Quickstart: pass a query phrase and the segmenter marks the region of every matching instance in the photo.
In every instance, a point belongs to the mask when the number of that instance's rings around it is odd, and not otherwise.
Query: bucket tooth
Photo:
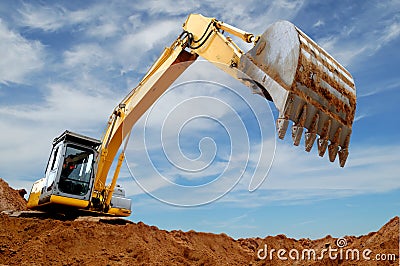
[[[339,157],[339,162],[341,167],[344,167],[348,156],[349,154],[348,149],[346,148],[341,148],[338,153]]]
[[[300,142],[304,127],[296,125],[293,125],[292,128],[292,135],[293,141],[295,146],[298,146]]]
[[[278,118],[276,123],[277,125],[278,137],[283,140],[286,133],[288,127],[288,123],[289,123],[288,119],[284,118]]]
[[[276,122],[277,129],[278,133],[278,137],[283,140],[285,136],[288,126],[290,114],[291,114],[293,107],[293,98],[289,98],[283,113],[280,113],[278,118]]]
[[[350,134],[348,134],[345,139],[344,144],[338,152],[339,158],[339,162],[341,167],[344,167],[349,154],[348,147],[350,138]]]
[[[330,162],[334,162],[339,149],[339,148],[340,147],[335,144],[331,144],[328,146],[329,158]]]
[[[318,152],[320,157],[323,157],[327,148],[328,144],[328,140],[319,138],[317,144],[318,142]]]
[[[331,126],[331,121],[329,118],[324,124],[322,131],[318,140],[318,148],[319,156],[323,157],[327,148],[328,144],[328,140]]]
[[[339,127],[336,131],[332,140],[331,141],[330,145],[328,147],[329,156],[329,160],[332,162],[334,162],[338,151],[339,150],[338,143],[339,137],[342,129]]]
[[[318,130],[319,115],[317,112],[314,117],[308,130],[305,135],[305,150],[308,152],[310,152],[312,148],[316,138],[317,128]]]
[[[308,132],[305,135],[305,150],[308,152],[310,152],[312,148],[316,138],[317,134],[316,133],[312,133]]]
[[[333,139],[331,142],[331,143],[328,148],[329,154],[329,160],[332,162],[334,162],[339,149],[338,144],[339,139],[342,129],[340,126],[336,131]]]
[[[304,129],[304,125],[307,117],[307,105],[305,104],[302,109],[301,114],[298,120],[298,123],[294,124],[292,127],[292,135],[293,141],[295,146],[298,146],[300,142],[302,134]]]

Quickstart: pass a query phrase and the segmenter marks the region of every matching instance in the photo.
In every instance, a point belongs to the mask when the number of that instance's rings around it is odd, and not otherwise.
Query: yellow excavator
[[[216,19],[205,17],[199,14],[190,14],[183,25],[183,31],[170,47],[167,47],[138,84],[117,106],[110,117],[105,133],[101,141],[68,131],[54,139],[50,156],[45,172],[45,176],[33,184],[28,201],[28,208],[48,212],[77,212],[92,215],[129,216],[131,212],[131,200],[125,197],[125,190],[116,184],[124,156],[125,147],[121,147],[129,135],[132,128],[139,119],[185,70],[200,56],[252,89],[254,93],[262,96],[274,103],[279,113],[276,123],[279,138],[284,139],[290,120],[294,145],[298,145],[305,128],[305,150],[310,151],[318,135],[317,145],[319,155],[323,156],[328,148],[329,159],[333,162],[338,155],[341,168],[345,165],[356,107],[356,94],[354,82],[350,73],[330,55],[290,22],[279,21],[271,25],[262,35],[256,36],[234,27]],[[245,52],[226,34],[230,34],[254,45],[249,51]],[[106,184],[107,176],[119,150],[121,150],[110,185]]]

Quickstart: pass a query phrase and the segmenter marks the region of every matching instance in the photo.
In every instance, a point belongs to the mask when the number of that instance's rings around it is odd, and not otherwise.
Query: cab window
[[[61,171],[59,185],[59,190],[65,193],[77,195],[86,195],[89,189],[90,180],[92,175],[94,160],[94,156],[93,151],[88,150],[72,145],[67,145]]]

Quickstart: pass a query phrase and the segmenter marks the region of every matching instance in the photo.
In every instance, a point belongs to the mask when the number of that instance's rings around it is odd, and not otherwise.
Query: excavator
[[[199,14],[190,14],[183,25],[183,31],[171,45],[165,49],[140,82],[116,107],[111,114],[102,140],[97,139],[66,131],[54,140],[44,177],[33,184],[27,204],[29,209],[51,212],[78,212],[87,215],[98,215],[124,217],[131,215],[131,200],[125,196],[125,190],[116,184],[125,155],[126,141],[129,136],[132,128],[139,119],[185,70],[200,56],[248,87],[255,93],[274,103],[279,113],[276,122],[277,134],[280,139],[284,139],[290,121],[293,143],[298,146],[304,131],[305,150],[309,152],[317,139],[318,154],[323,157],[327,149],[331,163],[338,157],[340,166],[344,168],[349,152],[349,145],[356,108],[356,93],[354,81],[350,73],[329,54],[298,28],[288,21],[279,21],[269,26],[263,34],[258,36],[244,31],[214,18],[205,17]],[[244,53],[228,34],[249,44],[253,47]],[[109,171],[116,157],[116,166],[110,183],[106,184]]]

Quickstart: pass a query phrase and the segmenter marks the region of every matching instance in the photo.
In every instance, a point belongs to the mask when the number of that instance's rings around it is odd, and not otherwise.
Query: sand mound
[[[6,210],[26,210],[26,200],[23,198],[26,193],[25,189],[16,190],[10,187],[7,182],[0,178],[0,212]]]
[[[329,236],[318,240],[303,239],[297,240],[288,238],[284,235],[271,236],[264,238],[249,238],[236,240],[224,234],[216,234],[196,232],[169,231],[161,230],[154,226],[149,226],[142,223],[130,223],[120,225],[89,221],[63,221],[51,219],[25,218],[12,218],[2,213],[0,217],[0,264],[11,265],[399,265],[399,217],[393,218],[377,232],[358,237],[350,236],[345,237],[345,244],[342,249],[342,258],[339,252],[341,243]],[[1,187],[0,194],[0,206],[23,208],[23,202],[17,191],[6,186],[4,181],[0,180]],[[312,249],[316,251],[316,258],[302,259],[301,253],[305,250],[309,251]],[[336,258],[329,258],[327,253],[320,259],[321,251],[325,249],[336,249]],[[346,259],[346,252],[350,249],[359,251],[359,260],[355,257]],[[368,255],[369,261],[362,257],[362,252],[366,249],[372,250]],[[378,262],[375,254],[385,254],[385,259]],[[285,253],[278,256],[278,249],[284,249]],[[299,258],[295,259],[296,255],[295,250],[299,251]],[[271,256],[271,249],[275,249]]]

